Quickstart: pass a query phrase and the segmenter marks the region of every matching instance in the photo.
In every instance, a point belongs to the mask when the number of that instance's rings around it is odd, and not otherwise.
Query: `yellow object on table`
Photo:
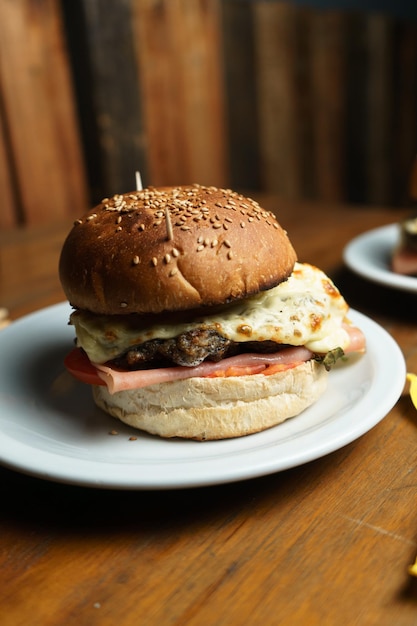
[[[412,373],[407,373],[406,377],[407,379],[410,383],[410,391],[409,389],[410,396],[414,406],[417,408],[417,375]]]
[[[410,389],[409,393],[414,406],[417,408],[417,374],[407,373],[406,377],[410,384]],[[415,562],[409,566],[408,570],[409,574],[417,577],[417,556]]]
[[[409,566],[408,570],[409,574],[410,574],[417,577],[417,557],[415,561],[413,564]]]

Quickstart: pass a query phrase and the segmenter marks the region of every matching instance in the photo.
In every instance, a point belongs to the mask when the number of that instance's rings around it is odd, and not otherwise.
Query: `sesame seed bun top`
[[[61,283],[68,300],[74,307],[100,314],[155,313],[193,309],[204,306],[219,305],[249,296],[277,285],[291,275],[296,259],[296,254],[286,234],[272,213],[263,209],[257,202],[230,190],[195,185],[164,188],[147,188],[106,199],[75,223],[63,246],[59,267]]]

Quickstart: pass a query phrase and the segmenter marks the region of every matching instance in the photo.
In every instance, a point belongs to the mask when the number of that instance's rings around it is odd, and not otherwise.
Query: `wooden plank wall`
[[[156,185],[201,182],[210,185],[226,186],[229,179],[226,149],[221,44],[220,6],[218,2],[207,1],[172,0],[168,2],[156,2],[152,0],[142,0],[134,3],[134,26],[137,56],[141,80],[141,87],[146,125],[146,142],[148,153],[149,180]]]
[[[106,195],[134,188],[134,170],[140,169],[145,184],[162,185],[197,182],[254,191],[273,191],[288,198],[402,205],[408,201],[407,188],[412,161],[417,152],[417,24],[387,15],[307,8],[277,0],[0,0],[0,181],[3,201],[0,211],[1,229],[62,218],[79,213],[81,207]]]
[[[77,126],[68,60],[58,4],[55,0],[44,0],[37,2],[30,0],[0,0],[0,175],[2,202],[0,213],[0,227],[4,229],[21,224],[32,224],[63,219],[67,216],[75,215],[86,206],[87,196],[81,144]]]

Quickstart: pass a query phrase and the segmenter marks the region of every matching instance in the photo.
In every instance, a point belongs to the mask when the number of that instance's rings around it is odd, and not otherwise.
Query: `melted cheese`
[[[271,340],[280,343],[306,347],[316,353],[325,353],[337,347],[346,348],[349,343],[348,332],[341,326],[349,307],[333,283],[321,270],[308,264],[296,263],[293,273],[287,280],[272,289],[232,304],[213,314],[197,318],[191,321],[159,324],[145,327],[132,326],[132,316],[101,316],[78,310],[71,315],[71,323],[76,327],[77,345],[83,348],[92,362],[103,363],[116,357],[131,347],[152,339],[168,339],[201,326],[215,328],[217,332],[227,338],[238,342]]]

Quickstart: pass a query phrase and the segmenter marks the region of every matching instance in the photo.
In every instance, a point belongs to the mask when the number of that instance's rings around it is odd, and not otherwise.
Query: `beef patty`
[[[124,369],[139,369],[152,362],[157,366],[169,363],[189,367],[196,366],[205,360],[217,361],[243,351],[248,352],[276,352],[281,346],[271,341],[259,342],[246,342],[242,344],[228,339],[218,334],[216,329],[202,327],[182,333],[175,338],[167,339],[154,339],[132,347],[121,356],[114,360],[115,365]]]

